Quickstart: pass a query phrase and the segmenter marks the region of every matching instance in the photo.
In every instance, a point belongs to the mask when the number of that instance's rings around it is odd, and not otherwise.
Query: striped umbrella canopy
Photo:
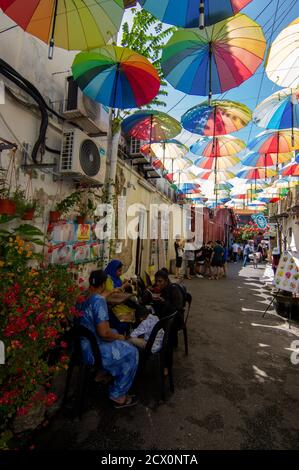
[[[192,153],[201,157],[214,157],[212,158],[225,157],[235,155],[245,148],[245,142],[238,138],[228,135],[223,136],[207,137],[201,138],[194,144],[189,148]]]
[[[201,169],[210,170],[215,170],[217,164],[217,170],[224,170],[233,166],[237,165],[240,161],[239,157],[233,156],[229,156],[227,157],[223,157],[219,159],[218,159],[211,157],[208,158],[204,157],[199,158],[193,162],[194,165]]]
[[[193,133],[206,136],[212,136],[223,135],[238,131],[245,126],[251,121],[252,115],[248,107],[243,104],[237,102],[225,100],[212,100],[210,106],[208,100],[190,109],[182,116],[181,121],[183,128]]]
[[[197,191],[201,191],[201,185],[197,183],[196,183],[186,182],[188,183],[184,183],[176,184],[175,187],[179,192],[189,194],[193,194]]]
[[[152,166],[157,169],[161,169],[167,173],[171,172],[172,173],[185,170],[189,168],[190,168],[191,165],[189,161],[185,160],[182,158],[176,160],[172,159],[166,159],[163,161],[157,158],[155,158],[151,160],[151,162]]]
[[[197,175],[189,171],[182,170],[184,171],[178,171],[174,173],[169,173],[163,176],[167,179],[167,180],[175,184],[179,187],[182,184],[191,182],[197,178]]]
[[[231,179],[235,177],[236,175],[230,171],[224,170],[219,170],[217,174],[216,182],[215,184],[217,184],[218,181],[217,180],[218,179],[221,181],[223,181]],[[204,171],[200,173],[197,177],[200,180],[213,181],[215,180],[215,176],[214,171],[210,171]]]
[[[25,31],[40,39],[50,45],[49,58],[53,58],[53,49],[54,45],[69,50],[90,50],[104,45],[118,33],[121,23],[124,11],[124,4],[123,0],[94,0],[90,1],[74,0],[70,1],[62,0],[0,0],[0,8]]]
[[[228,182],[223,182],[225,183],[220,183],[216,184],[215,189],[218,190],[225,190],[230,191],[233,187],[233,185],[232,184]]]
[[[271,130],[265,131],[257,135],[253,140],[248,143],[248,149],[262,154],[276,153],[287,153],[299,148],[299,130],[294,130],[293,133],[291,129],[279,131]]]
[[[280,33],[273,42],[269,50],[265,64],[265,69],[269,79],[278,85],[284,87],[291,87],[296,88],[299,84],[299,77],[297,64],[299,63],[299,50],[298,46],[299,40],[299,18],[297,18],[286,27]]]
[[[282,176],[297,177],[299,176],[299,164],[297,163],[292,163],[292,164],[287,166],[280,171],[280,173]]]
[[[160,79],[156,68],[143,56],[127,48],[115,46],[104,46],[96,51],[88,52],[81,52],[76,56],[72,66],[73,77],[82,91],[91,99],[113,108],[127,109],[139,107],[152,101],[159,91],[160,85]]]
[[[263,168],[251,168],[253,169],[242,170],[235,175],[239,178],[251,180],[256,180],[269,178],[274,176],[278,173],[277,172],[276,170],[269,168],[271,169],[266,170]]]
[[[263,154],[256,152],[249,152],[241,161],[242,165],[252,167],[264,167],[274,166],[278,164],[289,162],[293,157],[293,152],[283,153],[275,153]]]
[[[165,113],[153,110],[142,110],[134,113],[122,121],[122,129],[125,134],[131,137],[150,142],[148,143],[168,140],[177,136],[181,131],[181,125],[177,120]]]
[[[138,0],[142,7],[156,17],[165,23],[186,28],[195,28],[199,26],[199,22],[200,20],[201,27],[211,25],[231,16],[237,13],[253,0],[227,0],[219,2],[219,0],[202,0],[202,2],[198,0],[142,0]],[[202,10],[199,9],[201,3],[202,3]]]
[[[194,95],[207,96],[211,99],[213,93],[220,93],[238,86],[253,75],[263,59],[266,46],[266,41],[261,27],[254,21],[246,15],[238,13],[234,16],[207,27],[203,30],[195,29],[180,29],[174,33],[166,45],[162,53],[161,64],[165,78],[173,87],[185,93]]]
[[[154,156],[161,160],[165,160],[182,158],[188,152],[188,148],[182,143],[175,139],[171,139],[166,141],[158,142],[152,142],[150,145],[146,144],[141,147],[141,152],[145,155],[149,155]]]
[[[260,127],[275,130],[294,128],[299,128],[299,88],[286,88],[276,92],[264,100],[257,106],[253,114],[253,122]]]

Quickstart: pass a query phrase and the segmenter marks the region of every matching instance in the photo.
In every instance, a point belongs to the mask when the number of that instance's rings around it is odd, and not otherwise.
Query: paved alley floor
[[[298,339],[298,324],[290,329],[282,319],[270,312],[263,319],[262,314],[271,298],[259,280],[265,268],[254,269],[249,266],[243,269],[240,264],[230,264],[227,278],[220,281],[212,281],[196,278],[185,283],[193,296],[193,303],[188,326],[190,349],[188,358],[183,353],[183,338],[180,336],[180,348],[176,351],[174,369],[175,393],[168,396],[167,401],[157,407],[154,400],[144,399],[141,392],[141,403],[132,409],[114,410],[101,392],[93,396],[89,408],[80,420],[72,421],[61,414],[54,418],[49,427],[39,436],[38,447],[45,449],[92,449],[96,450],[133,449],[196,449],[299,449],[299,365],[292,365],[290,358],[292,341]]]

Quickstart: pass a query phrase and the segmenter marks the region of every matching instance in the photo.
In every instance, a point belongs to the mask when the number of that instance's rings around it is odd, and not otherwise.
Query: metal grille
[[[73,155],[74,135],[74,131],[64,132],[63,147],[62,146],[61,160],[60,167],[61,171],[71,171],[72,169]]]
[[[91,140],[84,140],[81,145],[80,150],[80,161],[81,167],[83,171],[87,176],[94,177],[99,173],[101,165],[100,157],[98,148],[96,144]]]

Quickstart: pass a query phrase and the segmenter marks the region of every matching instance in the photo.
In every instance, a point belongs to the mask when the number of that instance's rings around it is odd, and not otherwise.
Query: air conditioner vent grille
[[[82,143],[80,149],[80,164],[82,169],[87,176],[93,177],[97,175],[100,171],[101,163],[99,151],[97,145],[91,140],[86,139]]]
[[[73,158],[74,132],[72,131],[68,132],[65,132],[64,135],[62,151],[61,156],[61,170],[64,171],[72,170]]]

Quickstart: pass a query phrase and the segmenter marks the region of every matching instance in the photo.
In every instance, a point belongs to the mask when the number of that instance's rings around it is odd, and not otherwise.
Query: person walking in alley
[[[183,260],[184,250],[184,241],[179,237],[181,236],[177,235],[176,238],[174,245],[176,257],[176,261],[175,278],[180,278],[181,276],[181,268]]]
[[[249,260],[249,256],[253,251],[252,246],[249,241],[247,241],[244,248],[243,253],[243,267],[246,267],[247,263]]]
[[[219,280],[223,275],[224,252],[224,251],[223,247],[221,243],[218,239],[215,243],[215,244],[211,260],[211,265],[214,271],[214,274],[211,279]]]
[[[238,259],[238,255],[240,244],[235,241],[233,244],[232,248],[233,250],[233,258],[235,264],[239,259]]]
[[[195,244],[193,239],[189,239],[185,244],[184,258],[186,263],[186,275],[187,279],[192,279],[191,273],[192,274],[194,273],[195,255]]]

